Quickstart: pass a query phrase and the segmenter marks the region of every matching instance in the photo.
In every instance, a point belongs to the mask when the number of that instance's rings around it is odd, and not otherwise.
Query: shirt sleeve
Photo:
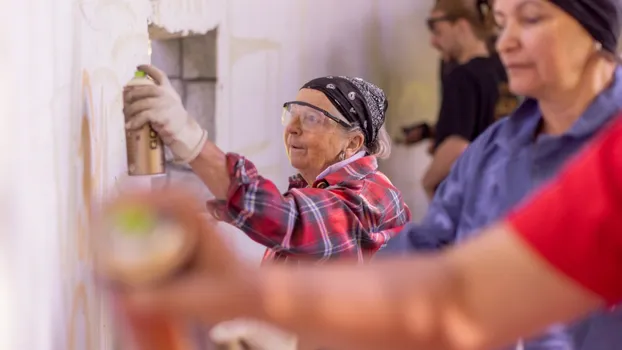
[[[384,188],[370,184],[366,189],[364,197],[355,187],[334,185],[324,189],[316,188],[293,189],[282,195],[275,184],[259,175],[254,165],[243,157],[231,153],[226,156],[231,181],[227,201],[208,205],[219,219],[226,221],[244,231],[247,236],[260,244],[284,254],[302,256],[317,260],[340,257],[360,258],[359,254],[375,252],[400,231],[410,218],[410,213],[397,192],[390,193]]]
[[[455,242],[457,226],[463,209],[464,189],[468,187],[470,167],[477,163],[477,155],[484,145],[482,141],[473,143],[458,159],[453,166],[448,176],[439,186],[424,218],[420,223],[409,223],[399,235],[388,243],[378,254],[380,257],[417,252],[439,250]]]
[[[539,191],[523,205],[509,215],[508,222],[531,247],[553,266],[586,288],[596,293],[612,304],[622,301],[622,116],[591,144],[589,144],[562,172],[558,177]]]
[[[470,142],[476,122],[478,117],[477,104],[480,99],[478,95],[478,86],[473,77],[461,68],[456,68],[448,75],[443,83],[441,106],[436,128],[437,132],[435,142],[435,147],[437,147],[447,138],[451,136],[459,136]]]

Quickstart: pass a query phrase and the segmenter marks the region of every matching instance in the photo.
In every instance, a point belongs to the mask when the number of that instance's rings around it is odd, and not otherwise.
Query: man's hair
[[[489,0],[437,0],[433,10],[443,12],[448,19],[453,22],[463,19],[467,21],[472,28],[475,35],[480,39],[488,42],[495,34],[494,27],[494,21]]]

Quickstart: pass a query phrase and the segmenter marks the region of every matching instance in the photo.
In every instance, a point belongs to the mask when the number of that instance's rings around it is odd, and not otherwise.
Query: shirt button
[[[318,183],[317,183],[316,187],[320,189],[324,189],[328,187],[329,184],[328,183],[326,180],[324,180],[322,181]]]

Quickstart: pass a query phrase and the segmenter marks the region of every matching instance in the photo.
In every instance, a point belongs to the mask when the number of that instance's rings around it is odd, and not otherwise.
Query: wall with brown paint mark
[[[64,233],[66,267],[64,271],[64,282],[61,304],[66,305],[64,320],[58,324],[63,324],[65,339],[59,339],[61,348],[71,349],[101,349],[110,348],[112,341],[110,320],[103,316],[106,306],[91,274],[91,250],[87,231],[92,211],[100,198],[112,191],[116,180],[121,180],[125,175],[125,160],[121,89],[124,83],[131,77],[136,65],[149,60],[147,53],[147,22],[148,8],[139,2],[128,0],[110,0],[88,1],[84,0],[78,2],[75,20],[79,22],[80,40],[72,44],[79,47],[79,65],[73,66],[81,76],[80,92],[72,99],[79,117],[71,128],[69,149],[59,146],[57,150],[69,153],[69,182],[64,186],[67,199],[68,229]]]
[[[10,97],[10,107],[2,112],[12,115],[11,124],[3,124],[3,129],[8,126],[13,137],[1,150],[14,155],[10,175],[11,186],[2,198],[11,198],[10,213],[13,218],[9,235],[10,283],[9,297],[12,302],[10,349],[111,350],[110,320],[106,317],[105,303],[92,274],[90,242],[87,233],[91,212],[102,196],[114,190],[115,179],[122,178],[126,168],[121,93],[122,85],[130,79],[137,64],[148,61],[147,48],[147,20],[150,9],[148,0],[21,0],[1,8],[8,22],[3,21],[0,35],[1,67],[10,67],[3,76],[2,95]]]

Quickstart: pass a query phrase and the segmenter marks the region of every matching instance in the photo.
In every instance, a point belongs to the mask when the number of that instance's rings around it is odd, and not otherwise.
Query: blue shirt
[[[485,226],[498,220],[535,188],[556,174],[562,164],[607,124],[622,107],[622,68],[616,68],[613,84],[598,96],[569,131],[560,136],[542,135],[536,136],[542,118],[537,101],[527,98],[512,115],[492,125],[472,143],[454,165],[448,177],[440,186],[421,224],[410,224],[380,252],[380,256],[398,252],[436,250],[453,243],[459,242],[472,235]],[[525,341],[524,350],[544,349],[606,350],[615,348],[622,349],[622,329],[611,325],[622,325],[622,310],[614,313],[596,315],[570,328],[559,326],[553,327],[540,338]]]

